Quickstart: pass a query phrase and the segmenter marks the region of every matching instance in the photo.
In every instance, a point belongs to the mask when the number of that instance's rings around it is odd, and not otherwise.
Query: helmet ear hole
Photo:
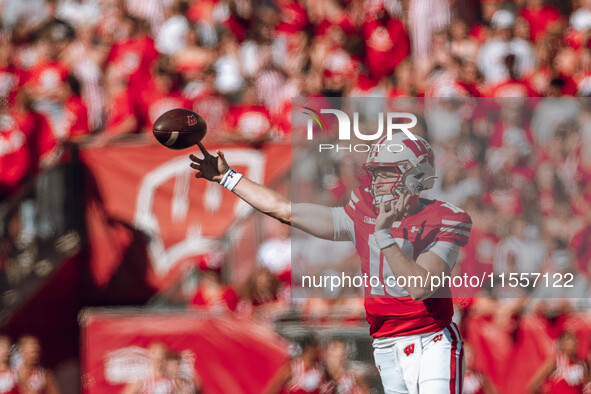
[[[405,184],[407,188],[410,193],[416,193],[420,191],[421,189],[421,183],[414,177],[407,177]]]

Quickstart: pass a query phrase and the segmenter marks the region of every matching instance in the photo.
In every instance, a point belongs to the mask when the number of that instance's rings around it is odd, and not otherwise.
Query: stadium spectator
[[[470,343],[464,342],[465,362],[465,374],[462,394],[494,394],[497,392],[490,380],[486,375],[474,368],[474,349]]]
[[[168,57],[160,56],[152,69],[148,83],[142,89],[136,104],[137,111],[141,120],[142,131],[148,133],[152,131],[152,126],[159,116],[172,109],[177,108],[191,108],[191,103],[182,96],[181,89],[182,77],[173,67]]]
[[[0,335],[0,394],[19,394],[18,390],[17,379],[16,375],[10,366],[9,362],[11,347],[11,342],[8,336]]]
[[[341,394],[365,394],[369,393],[369,389],[365,380],[362,375],[354,372],[348,363],[348,354],[346,342],[341,339],[335,338],[329,341],[324,350],[323,355],[324,366],[329,382],[327,385],[327,392],[333,392]]]
[[[236,310],[239,299],[235,291],[229,286],[223,284],[221,276],[221,268],[223,261],[223,257],[221,254],[211,253],[202,257],[197,265],[200,275],[198,287],[191,301],[192,305],[199,308],[203,308],[215,313],[223,313]]]
[[[183,50],[186,44],[190,28],[189,22],[186,17],[186,15],[188,8],[188,4],[184,1],[176,0],[178,1],[173,1],[171,5],[164,10],[168,14],[164,22],[160,27],[156,36],[155,44],[158,51],[162,54],[170,56],[174,56]]]
[[[174,380],[167,373],[167,360],[169,349],[162,343],[155,342],[151,344],[148,349],[149,355],[149,366],[146,376],[134,382],[127,385],[121,393],[125,394],[156,393],[167,394],[172,394],[176,393]]]
[[[463,60],[468,61],[475,61],[479,47],[477,42],[469,36],[469,27],[463,19],[454,19],[450,26],[450,38],[451,44],[450,48],[453,55],[458,57]]]
[[[259,265],[266,268],[278,279],[285,284],[289,285],[291,281],[291,247],[292,241],[290,237],[290,232],[289,227],[283,225],[276,222],[267,221],[265,222],[267,235],[265,241],[261,243],[257,251],[257,261]]]
[[[510,235],[499,242],[498,258],[493,262],[495,271],[499,273],[510,273],[514,272],[519,273],[530,273],[541,272],[546,256],[546,248],[539,238],[539,230],[522,217],[516,217],[510,224]]]
[[[193,369],[193,365],[188,365],[194,363],[194,356],[191,356],[185,352],[177,353],[169,352],[166,361],[166,374],[174,381],[175,387],[174,394],[193,394],[199,392],[199,383],[197,378]],[[189,356],[184,361],[183,356]]]
[[[288,295],[278,278],[272,274],[268,268],[264,267],[258,267],[250,275],[244,286],[242,293],[241,300],[238,306],[238,312],[244,316],[251,316],[259,319],[268,321],[273,319],[286,311],[288,306]]]
[[[584,385],[589,379],[589,368],[585,360],[580,359],[577,355],[578,344],[576,335],[572,332],[566,331],[559,337],[557,345],[557,352],[546,361],[532,378],[529,385],[530,391],[536,393],[542,391],[552,393],[582,393]]]
[[[216,72],[216,80],[215,85],[217,90],[221,93],[230,97],[234,103],[237,99],[236,95],[245,87],[245,78],[241,72],[241,68],[239,50],[239,44],[236,38],[231,34],[227,32],[220,38],[219,55],[214,64]]]
[[[5,105],[3,100],[0,100],[0,200],[4,199],[18,191],[26,178],[31,172],[31,156],[29,144],[27,140],[27,136],[18,121],[15,112]]]
[[[215,87],[216,73],[214,67],[207,67],[202,74],[197,77],[186,76],[188,82],[183,92],[184,96],[189,100],[193,102],[193,110],[203,116],[208,126],[208,130],[207,139],[211,138],[215,140],[221,140],[224,134],[229,106],[230,106],[229,100],[218,92]]]
[[[365,63],[368,69],[368,74],[374,81],[378,81],[384,77],[390,75],[396,68],[410,53],[410,42],[404,25],[398,18],[394,18],[390,16],[385,8],[375,7],[368,10],[361,28],[361,34],[364,40],[365,50]]]
[[[52,372],[41,367],[41,346],[39,340],[35,337],[27,335],[20,338],[18,342],[18,348],[14,363],[14,368],[16,372],[18,381],[19,392],[26,394],[57,394],[60,392]]]
[[[109,137],[135,133],[138,129],[138,121],[134,107],[133,99],[128,88],[128,82],[123,76],[119,69],[115,67],[110,67],[107,71],[105,77],[105,88],[107,107],[107,115],[105,128],[101,136],[107,136]]]
[[[328,384],[325,372],[320,361],[320,349],[317,338],[310,333],[300,340],[298,346],[299,354],[291,361],[291,369],[288,373],[285,385],[282,392],[288,394],[299,394],[308,393],[319,394],[323,392]]]
[[[492,37],[485,41],[481,47],[478,56],[478,66],[484,76],[485,83],[489,86],[500,83],[508,78],[509,74],[505,65],[505,58],[512,53],[515,57],[516,74],[519,79],[525,77],[533,70],[535,63],[535,58],[532,47],[527,41],[514,37],[513,32],[513,28],[515,24],[515,17],[510,11],[504,10],[499,10],[493,16],[491,21],[494,31]]]
[[[473,221],[473,225],[468,243],[464,249],[464,257],[461,264],[462,272],[472,275],[479,275],[483,273],[489,274],[494,272],[494,264],[495,252],[500,239],[499,237],[500,227],[499,223],[495,220],[496,216],[496,212],[495,208],[489,205],[480,205],[477,210],[471,212],[471,216]]]
[[[257,102],[257,94],[256,89],[252,84],[244,90],[239,104],[231,106],[229,109],[225,127],[226,133],[224,137],[225,141],[249,143],[256,147],[269,140],[271,136],[272,123],[268,109]]]

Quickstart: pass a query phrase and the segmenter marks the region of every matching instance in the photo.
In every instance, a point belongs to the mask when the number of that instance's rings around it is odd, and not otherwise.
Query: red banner
[[[195,378],[204,393],[264,393],[288,360],[285,342],[271,330],[248,321],[217,317],[205,317],[195,312],[135,314],[131,313],[87,312],[82,314],[82,385],[84,394],[118,392],[127,385],[149,374],[149,359],[148,348],[156,343],[165,345],[169,353],[180,355],[180,365],[178,369],[187,380]]]
[[[173,151],[156,144],[136,145],[118,145],[101,148],[85,148],[79,154],[88,171],[87,206],[88,239],[90,246],[90,268],[95,285],[106,289],[122,262],[132,265],[128,260],[139,259],[143,248],[147,267],[139,266],[131,269],[127,276],[143,275],[147,285],[153,289],[162,289],[171,284],[183,264],[191,258],[215,248],[230,226],[250,212],[248,205],[217,184],[194,178],[188,156],[190,151]],[[207,146],[212,153],[218,149],[222,150],[233,168],[259,183],[273,184],[290,170],[290,145],[270,145],[260,150],[236,146]],[[146,236],[138,237],[138,233]]]

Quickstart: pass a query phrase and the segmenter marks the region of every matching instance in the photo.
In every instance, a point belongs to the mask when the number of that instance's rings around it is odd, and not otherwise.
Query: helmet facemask
[[[363,194],[366,201],[374,207],[374,211],[378,211],[380,203],[397,200],[405,193],[417,195],[423,190],[431,189],[434,185],[435,181],[434,154],[428,143],[420,137],[416,140],[409,139],[402,132],[392,136],[392,140],[384,143],[385,139],[376,144],[370,153],[363,167],[368,177],[360,183],[363,187]],[[389,172],[376,177],[376,173],[381,170]]]
[[[370,180],[370,184],[366,186],[366,189],[369,193],[371,197],[372,203],[376,208],[382,203],[390,201],[396,201],[408,190],[404,182],[405,174],[412,168],[411,164],[407,161],[391,165],[375,164],[377,165],[365,164],[364,168]],[[379,170],[386,170],[392,173],[393,180],[378,182],[375,172]],[[375,189],[381,185],[388,185],[377,192]]]
[[[418,194],[423,190],[430,189],[432,186],[436,177],[434,176],[425,177],[425,172],[421,170],[420,162],[427,161],[427,157],[422,157],[418,165],[413,165],[407,160],[386,165],[381,163],[369,164],[365,164],[364,168],[370,180],[370,184],[366,185],[366,190],[371,197],[373,206],[378,209],[380,203],[391,201],[396,201],[405,193]],[[395,180],[386,182],[376,182],[376,177],[374,172],[378,170],[387,170],[393,173]],[[390,185],[387,192],[383,189],[376,195],[376,186],[385,184]]]

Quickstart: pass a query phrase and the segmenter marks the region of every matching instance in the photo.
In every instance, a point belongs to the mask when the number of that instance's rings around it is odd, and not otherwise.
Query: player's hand
[[[408,211],[410,205],[409,204],[410,200],[413,195],[407,192],[400,196],[398,200],[394,200],[380,203],[379,208],[379,213],[376,219],[375,227],[375,231],[391,228],[393,222],[402,219]]]
[[[195,177],[198,178],[202,178],[219,183],[224,175],[228,170],[229,166],[222,151],[217,151],[217,156],[211,155],[206,149],[200,141],[198,145],[204,157],[205,158],[199,158],[192,153],[189,157],[192,161],[190,167],[196,170]]]

